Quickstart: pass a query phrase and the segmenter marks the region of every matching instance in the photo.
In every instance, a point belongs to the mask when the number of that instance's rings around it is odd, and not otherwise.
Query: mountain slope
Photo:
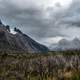
[[[25,51],[31,53],[45,52],[49,51],[47,50],[49,49],[45,46],[40,44],[25,34],[23,33],[18,29],[14,28],[14,29],[16,32],[16,34],[14,34],[10,33],[10,31],[9,26],[6,26],[1,23],[0,24],[0,49],[1,51],[6,50],[6,51],[9,50],[13,51],[11,50],[18,51]]]
[[[37,52],[44,52],[48,51],[48,48],[43,45],[40,44],[32,39],[28,36],[22,33],[18,33],[14,35],[16,36],[15,37],[16,41],[20,48],[22,48],[22,49],[31,53],[34,52],[32,53]]]
[[[51,46],[51,50],[59,51],[68,50],[80,50],[80,40],[77,38],[72,39],[74,40],[69,41],[65,39],[60,40],[56,45],[57,46],[53,48],[54,45]]]

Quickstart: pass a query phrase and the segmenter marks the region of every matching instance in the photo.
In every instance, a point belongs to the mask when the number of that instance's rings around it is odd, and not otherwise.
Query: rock
[[[39,53],[46,52],[49,50],[46,46],[45,46],[37,42],[31,38],[27,35],[25,34],[20,30],[16,28],[14,28],[14,31],[18,32],[15,34],[10,33],[10,28],[7,24],[7,26],[4,26],[2,23],[0,26],[0,50],[5,51],[3,50],[9,51],[7,50],[14,51],[24,51],[30,53],[37,53],[41,52]]]

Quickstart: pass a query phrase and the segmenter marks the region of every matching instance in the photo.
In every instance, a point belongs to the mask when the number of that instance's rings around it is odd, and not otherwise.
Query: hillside
[[[54,45],[53,43],[50,47],[52,51],[58,51],[71,50],[80,50],[80,40],[77,38],[75,38],[71,40],[63,39],[59,41],[59,42]],[[55,47],[55,45],[56,45],[56,46]]]
[[[16,34],[12,34],[10,31],[10,27],[8,25],[6,26],[3,24],[2,23],[0,20],[0,51],[22,51],[30,53],[36,53],[43,52],[47,52],[48,50],[49,49],[45,46],[37,42],[31,38],[27,35],[20,31],[19,29],[15,28],[14,27],[14,32],[15,30]]]

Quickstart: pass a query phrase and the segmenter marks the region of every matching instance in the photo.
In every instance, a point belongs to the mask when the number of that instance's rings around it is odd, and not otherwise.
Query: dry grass
[[[73,52],[74,53],[76,54],[74,55],[69,55],[70,54],[70,51],[68,55],[66,54],[64,53],[68,53],[68,51],[66,52],[50,52],[47,54],[23,54],[25,53],[21,54],[16,54],[18,53],[13,54],[3,53],[5,54],[0,54],[0,80],[80,80],[80,75],[79,75],[80,70],[79,66],[80,68],[80,58],[79,51],[75,52],[77,51]],[[69,64],[70,62],[71,64],[71,65]],[[72,51],[71,53],[72,54]]]

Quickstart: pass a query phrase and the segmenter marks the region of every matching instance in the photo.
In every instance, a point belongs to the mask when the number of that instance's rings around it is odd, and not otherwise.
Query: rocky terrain
[[[16,33],[17,34],[12,34],[10,31],[10,27],[7,25],[6,27],[0,20],[0,51],[12,51],[10,52],[15,51],[22,51],[30,53],[34,53],[47,52],[49,49],[45,46],[37,42],[22,32],[20,32],[22,31],[16,28],[14,28],[14,30]]]
[[[50,46],[50,49],[53,51],[58,51],[71,50],[80,50],[80,40],[77,38],[72,39],[74,40],[70,40],[64,39],[60,40],[59,42],[54,45],[54,44]]]

